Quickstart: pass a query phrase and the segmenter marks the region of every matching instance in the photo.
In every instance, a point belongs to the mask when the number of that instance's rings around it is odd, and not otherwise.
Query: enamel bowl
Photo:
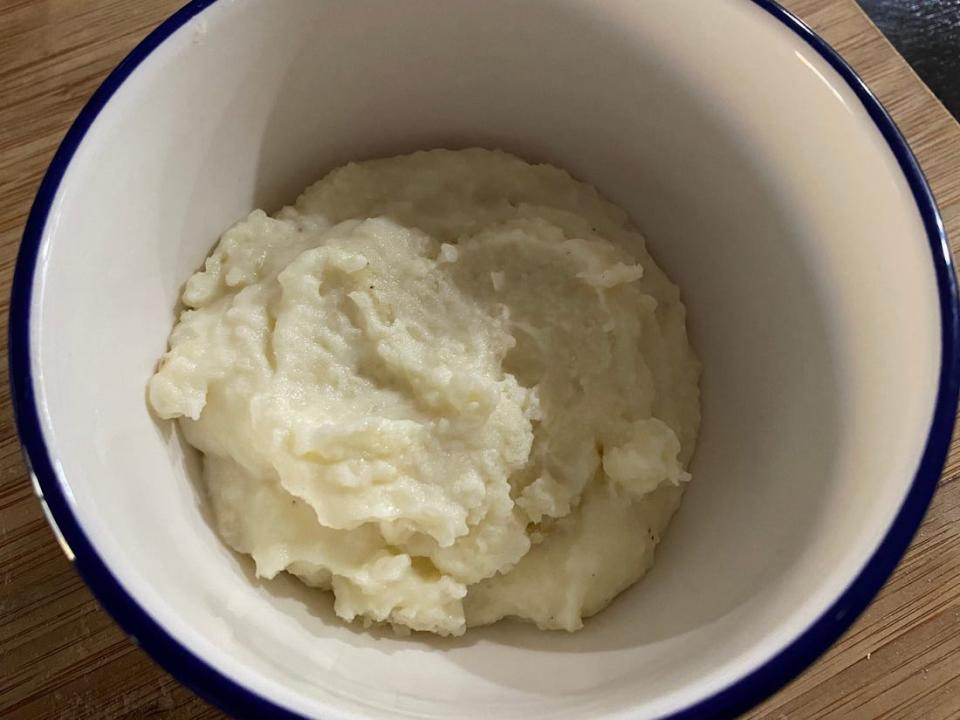
[[[202,0],[189,4],[148,37],[100,87],[64,140],[38,192],[18,260],[11,313],[11,367],[21,436],[52,521],[90,586],[119,623],[172,674],[233,713],[248,717],[595,718],[711,717],[743,710],[784,684],[830,645],[874,596],[905,550],[932,496],[945,455],[957,402],[958,297],[942,225],[917,163],[885,112],[843,61],[804,26],[767,0],[431,1]],[[509,622],[446,641],[362,631],[335,620],[327,595],[306,591],[291,579],[257,582],[247,561],[229,552],[211,528],[192,455],[147,410],[144,386],[165,346],[181,285],[205,258],[222,230],[256,206],[276,210],[312,181],[345,161],[435,147],[496,147],[567,168],[629,210],[688,303],[691,338],[703,362],[703,426],[688,493],[649,576],[575,634],[547,633]]]

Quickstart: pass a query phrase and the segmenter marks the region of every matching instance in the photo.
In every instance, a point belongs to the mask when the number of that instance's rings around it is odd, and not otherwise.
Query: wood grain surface
[[[58,547],[33,496],[21,458],[12,415],[5,362],[0,367],[0,718],[218,718],[223,716],[170,677],[131,643],[96,603]],[[838,644],[803,675],[748,716],[755,719],[862,718],[960,719],[960,490],[960,453],[955,442],[931,511],[905,559],[874,603]],[[41,175],[71,121],[101,80],[142,37],[180,4],[181,0],[0,0],[0,311],[6,324],[10,280],[23,225]],[[912,144],[931,183],[952,238],[960,239],[960,128],[851,0],[792,0],[786,4],[825,36],[856,68],[888,108]],[[0,340],[6,352],[5,325]]]

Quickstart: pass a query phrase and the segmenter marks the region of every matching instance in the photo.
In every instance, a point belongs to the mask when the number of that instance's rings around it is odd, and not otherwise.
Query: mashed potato
[[[187,441],[204,453],[204,472],[220,534],[234,549],[253,556],[260,577],[288,571],[312,586],[332,590],[338,616],[451,636],[510,615],[545,628],[575,630],[651,567],[654,549],[680,500],[699,423],[698,365],[685,334],[685,311],[676,288],[655,264],[625,213],[561,170],[486,150],[436,151],[345,166],[329,174],[273,218],[258,209],[226,232],[202,270],[188,280],[182,298],[186,308],[172,332],[169,349],[149,386],[149,401],[162,418],[178,418]]]

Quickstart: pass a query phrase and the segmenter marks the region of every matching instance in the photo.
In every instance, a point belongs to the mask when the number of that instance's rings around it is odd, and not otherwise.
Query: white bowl
[[[958,296],[942,226],[919,168],[890,119],[850,69],[810,31],[768,0],[436,1],[203,1],[191,3],[146,39],[101,87],[70,130],[39,190],[18,260],[11,313],[11,363],[19,427],[43,495],[79,569],[108,610],[171,673],[237,715],[342,718],[404,716],[480,718],[706,717],[744,709],[781,685],[827,647],[865,606],[900,558],[932,495],[949,440],[957,399]],[[222,230],[254,207],[276,209],[324,172],[346,161],[434,146],[495,146],[568,168],[629,210],[688,302],[691,336],[703,362],[703,429],[688,493],[650,575],[576,634],[546,633],[509,622],[448,641],[361,632],[335,620],[325,595],[303,591],[295,581],[257,582],[245,561],[225,549],[208,522],[189,453],[146,409],[145,384],[165,346],[181,284],[201,263]]]

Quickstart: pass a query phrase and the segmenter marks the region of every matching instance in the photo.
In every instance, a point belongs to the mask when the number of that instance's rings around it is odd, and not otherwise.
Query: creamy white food
[[[200,272],[189,279],[182,296],[185,308],[170,337],[170,348],[149,384],[149,399],[159,417],[178,419],[187,441],[203,453],[204,473],[220,534],[233,548],[254,558],[258,575],[269,579],[284,570],[335,595],[335,611],[341,618],[450,635],[509,616],[529,620],[541,628],[575,630],[645,573],[683,491],[699,425],[698,364],[688,342],[679,291],[655,264],[625,213],[558,168],[527,163],[503,152],[477,150],[429,152],[347,165],[326,176],[273,218],[258,209],[226,232]]]

